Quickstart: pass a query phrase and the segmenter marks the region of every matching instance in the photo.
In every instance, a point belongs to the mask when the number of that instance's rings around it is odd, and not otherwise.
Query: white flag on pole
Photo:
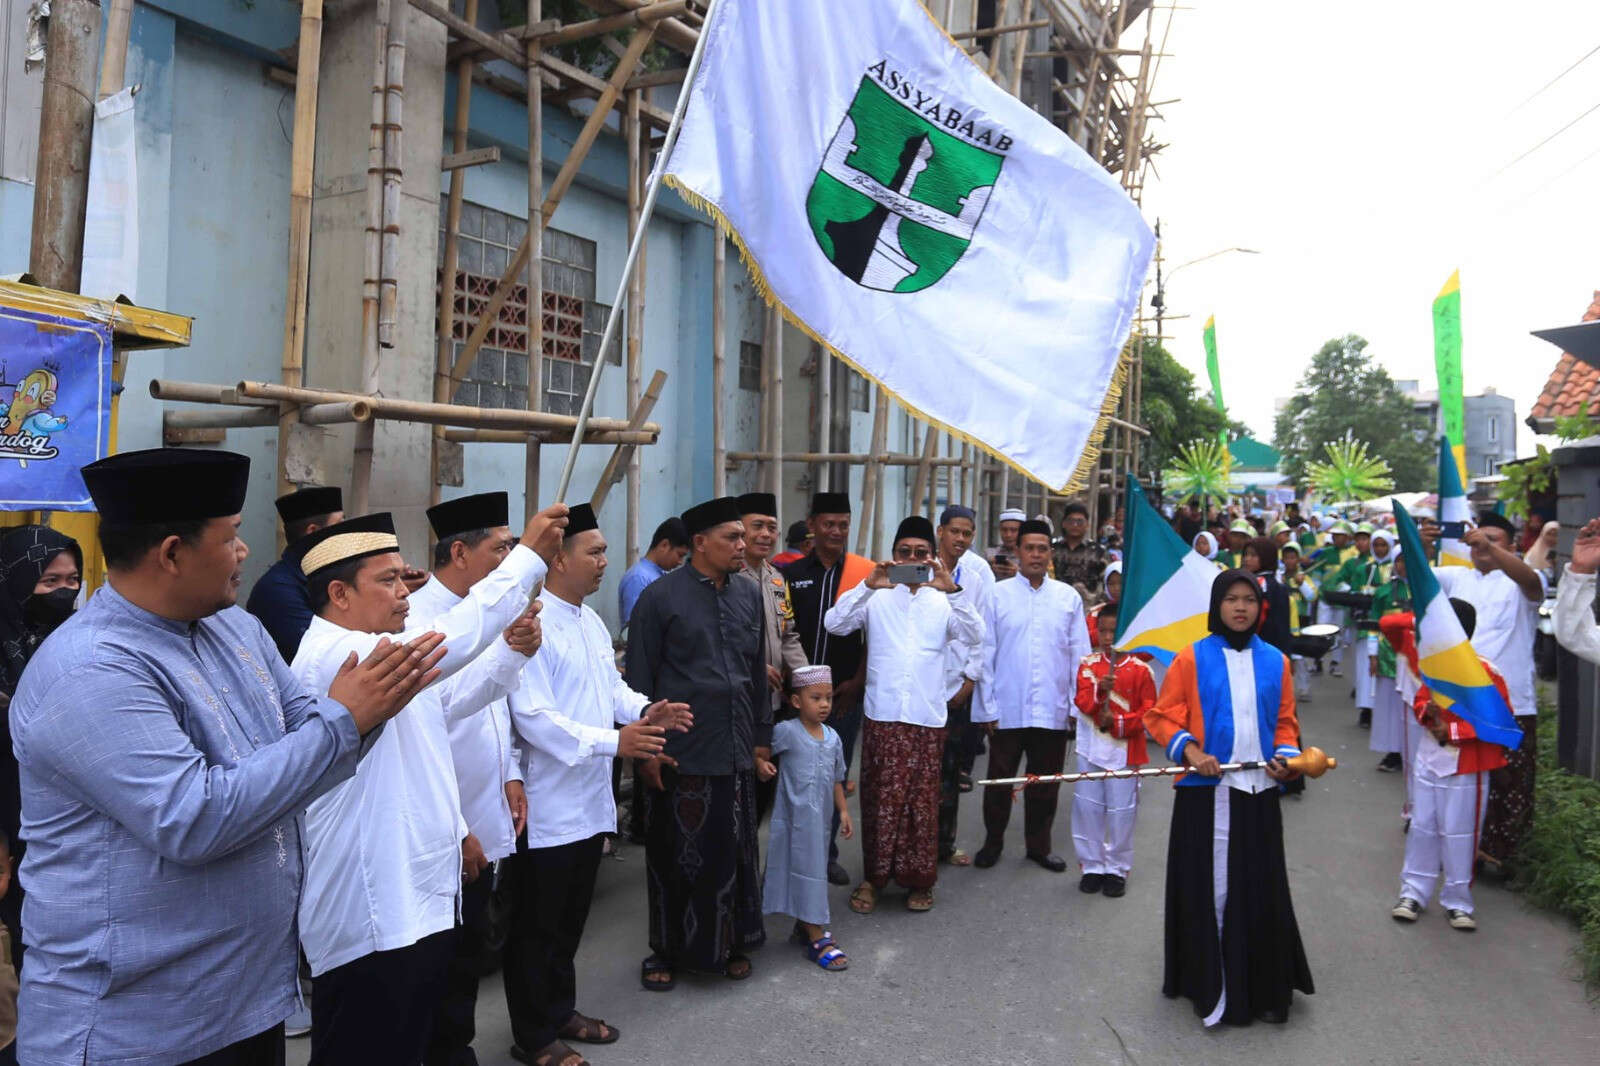
[[[667,182],[720,217],[738,241],[758,282],[793,321],[922,416],[991,452],[1055,489],[1080,486],[1098,458],[1096,427],[1119,393],[1118,359],[1135,315],[1154,241],[1137,208],[1111,176],[1047,120],[993,83],[914,0],[720,0],[707,23],[704,61],[694,81],[679,140],[665,166]]]

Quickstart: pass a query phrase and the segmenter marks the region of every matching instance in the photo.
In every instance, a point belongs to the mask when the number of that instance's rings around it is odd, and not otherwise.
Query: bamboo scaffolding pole
[[[498,58],[519,66],[524,64],[523,49],[512,39],[490,33],[477,27],[471,17],[465,18],[459,17],[449,10],[448,6],[438,0],[409,0],[410,6],[442,23],[459,38],[470,43],[475,49],[489,52]]]
[[[598,100],[606,91],[607,82],[550,54],[541,54],[540,70],[549,77],[554,85],[562,85],[561,91],[563,98],[579,96],[592,96]],[[670,113],[647,103],[641,106],[641,117],[653,127],[664,131],[670,123]],[[633,83],[636,79],[630,78],[623,89],[636,87]]]
[[[880,387],[876,391],[874,420],[868,459],[865,464],[863,480],[863,522],[858,532],[857,553],[870,556],[881,538],[881,510],[878,506],[883,469],[886,463],[882,458],[886,445],[888,410],[888,395]]]
[[[645,292],[644,280],[649,238],[641,224],[642,191],[649,178],[645,168],[647,157],[641,145],[640,107],[643,90],[631,90],[626,95],[624,130],[628,153],[628,235],[630,242],[637,241],[639,248],[639,262],[631,277],[628,292],[628,313],[625,362],[626,376],[625,393],[627,410],[636,411],[641,405],[642,347]],[[639,556],[640,467],[637,453],[631,450],[626,453],[626,498],[624,540],[627,566],[634,566]],[[609,492],[615,471],[608,467],[596,490],[601,503]],[[614,462],[623,454],[620,448],[611,458]],[[596,359],[604,359],[604,351]]]
[[[611,489],[619,479],[619,471],[624,465],[637,469],[637,449],[628,444],[619,443],[604,468],[590,499],[591,506],[598,512],[602,507]],[[628,421],[630,427],[636,428],[644,425],[658,400],[667,378],[666,372],[658,369],[654,374],[650,384],[634,407]]]
[[[937,432],[931,424],[924,429],[922,445],[910,496],[912,511],[920,511],[927,492],[937,445]]]
[[[645,27],[635,34],[625,54],[619,61],[599,101],[582,128],[545,197],[539,212],[540,224],[537,228],[540,234],[555,212],[603,127],[625,84],[651,40],[653,27]],[[480,314],[477,322],[454,366],[452,376],[459,378],[466,366],[470,366],[490,329],[496,321],[518,277],[529,262],[535,228],[534,219],[530,216],[528,229],[509,265],[499,280]],[[595,366],[603,365],[603,358]]]
[[[163,410],[163,428],[168,429],[197,429],[271,427],[279,425],[280,414],[274,407],[258,406],[225,406],[215,410]],[[364,400],[299,406],[295,408],[299,422],[309,425],[330,425],[368,422],[374,417],[370,402]]]
[[[572,23],[538,34],[537,38],[543,47],[549,48],[622,30],[656,23],[664,19],[684,14],[689,6],[689,0],[661,0],[651,5],[582,22]]]
[[[903,453],[886,453],[879,455],[867,453],[815,452],[787,452],[776,457],[778,462],[803,464],[822,463],[842,463],[852,465],[865,465],[880,461],[887,466],[914,467],[924,462],[921,454]],[[729,463],[748,462],[771,462],[774,457],[771,452],[754,451],[731,451],[726,454]],[[960,459],[939,457],[929,460],[931,466],[942,467],[959,465]]]
[[[1105,99],[1100,119],[1097,125],[1093,157],[1103,165],[1105,161],[1105,142],[1108,129],[1111,125],[1111,117],[1113,90],[1112,82],[1115,76],[1114,71],[1106,75]],[[1115,28],[1111,42],[1114,45],[1119,42],[1126,28],[1126,19],[1127,5],[1123,3],[1116,8]],[[1097,54],[1091,60],[1091,65],[1097,65],[1100,58]],[[1093,92],[1094,84],[1091,79],[1090,92]],[[1092,106],[1092,99],[1086,102]]]
[[[106,16],[105,33],[97,98],[102,100],[123,90],[126,72],[126,63],[134,0],[111,0],[110,8]],[[316,2],[316,18],[320,20],[321,2]],[[302,12],[302,32],[305,27],[306,13]],[[311,4],[307,3],[305,7],[310,8]]]
[[[392,0],[376,0],[374,19],[374,49],[366,188],[367,225],[364,240],[364,271],[362,301],[361,387],[368,393],[376,393],[379,380],[379,333],[382,254],[383,199],[385,99],[387,44]],[[358,425],[355,437],[349,512],[364,515],[369,509],[375,426],[371,422]]]
[[[525,405],[530,412],[542,410],[543,364],[543,237],[547,217],[541,210],[544,198],[542,123],[544,87],[539,65],[544,50],[539,40],[531,40],[526,44],[525,67],[527,84],[526,99],[528,131],[527,217],[526,222],[530,264],[527,274],[528,312],[528,380]],[[525,515],[534,513],[540,506],[542,462],[541,440],[530,436],[526,442],[524,457],[524,481]],[[527,21],[530,26],[538,22],[542,13],[542,0],[527,0]]]
[[[661,20],[654,25],[661,42],[676,50],[692,56],[700,36],[698,30],[678,18],[668,17]],[[625,10],[638,10],[650,7],[658,0],[582,0],[588,6],[604,15]],[[703,21],[709,21],[710,12],[709,8]]]
[[[770,438],[773,451],[781,455],[784,449],[784,320],[774,307],[768,310],[772,338],[771,359],[770,429]],[[781,496],[781,463],[773,462],[767,466],[767,491]]]
[[[436,352],[433,398],[436,403],[449,403],[453,395],[452,380],[456,277],[459,265],[459,232],[466,178],[465,169],[452,169],[447,197],[442,273],[437,317]],[[471,93],[475,61],[470,55],[458,61],[455,72],[457,90],[452,125],[452,151],[457,154],[467,151]],[[432,435],[431,453],[430,504],[435,505],[441,501],[440,468],[440,443],[444,440],[443,431],[436,428]],[[477,16],[478,0],[465,0],[464,19],[473,24]]]
[[[1021,36],[1012,40],[1012,65],[1010,81],[1010,93],[1019,98],[1026,55],[1027,36]],[[1020,27],[1034,26],[1030,19],[1033,10],[1034,0],[1021,0],[1022,6]],[[1049,25],[1050,20],[1040,20]]]
[[[833,399],[831,354],[820,344],[814,341],[810,345],[816,392],[816,412],[814,423],[816,430],[816,445],[818,451],[826,451],[832,448],[831,432]],[[825,463],[813,464],[811,480],[813,491],[831,491],[831,467]]]
[[[375,419],[394,420],[467,427],[531,430],[572,431],[578,425],[578,418],[550,413],[452,404],[441,404],[302,387],[292,388],[272,383],[244,381],[231,390],[223,390],[224,402],[237,402],[228,398],[231,393],[246,402],[251,398],[303,404],[363,400],[372,403]],[[609,419],[589,419],[590,427],[598,430],[619,431],[631,428],[625,420]],[[659,426],[650,423],[647,428],[659,433]]]
[[[296,68],[295,103],[291,153],[290,211],[288,242],[288,276],[280,381],[286,386],[299,386],[303,380],[305,339],[308,299],[311,233],[323,0],[303,0]],[[286,467],[293,424],[303,420],[304,412],[294,405],[283,405],[278,412],[276,452],[276,494],[283,495],[294,489],[287,477]],[[370,419],[350,419],[359,422]]]
[[[447,427],[444,431],[444,439],[457,443],[526,444],[531,441],[554,444],[570,444],[573,437],[572,431],[525,431],[455,427]],[[630,431],[588,430],[582,442],[587,445],[649,445],[657,443],[660,434],[649,430]]]
[[[757,451],[767,458],[759,462],[756,474],[756,488],[763,490],[769,481],[769,469],[776,451],[772,442],[772,424],[770,399],[772,388],[772,321],[770,311],[764,311],[762,317],[760,380],[756,401]]]
[[[410,13],[402,6],[392,10],[386,42],[384,68],[384,110],[383,151],[384,156],[381,209],[378,342],[381,349],[394,348],[398,326],[398,272],[403,171],[402,143],[406,33]]]
[[[1054,22],[1050,19],[1027,20],[1028,7],[1024,7],[1024,21],[1008,25],[951,33],[951,38],[957,41],[984,39],[1013,33],[1030,31],[1051,26]]]
[[[727,458],[725,420],[726,261],[727,238],[719,221],[714,227],[712,317],[712,344],[713,352],[712,383],[713,453],[714,465],[713,476],[714,496],[718,498],[727,495]]]
[[[441,170],[452,172],[476,166],[500,162],[501,152],[498,145],[452,152],[442,157]],[[469,78],[457,84],[469,84],[471,79]]]
[[[235,404],[274,409],[278,401],[262,398],[230,398],[225,395],[235,391],[225,386],[164,379],[154,379],[149,382],[148,390],[151,397],[165,401],[213,404]]]

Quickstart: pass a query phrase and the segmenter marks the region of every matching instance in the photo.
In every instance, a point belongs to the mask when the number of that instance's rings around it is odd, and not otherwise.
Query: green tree
[[[1366,356],[1367,341],[1354,334],[1328,341],[1317,353],[1286,407],[1276,415],[1273,445],[1282,453],[1284,472],[1298,485],[1307,479],[1307,464],[1323,459],[1323,445],[1343,438],[1347,432],[1368,445],[1372,453],[1388,462],[1398,491],[1425,491],[1436,484],[1436,439],[1426,416],[1414,410],[1411,399],[1401,392],[1386,371]]]
[[[1142,342],[1142,372],[1141,411],[1143,422],[1151,433],[1141,450],[1141,462],[1147,475],[1170,468],[1178,458],[1180,447],[1196,439],[1215,439],[1220,430],[1228,427],[1230,438],[1239,436],[1242,428],[1235,423],[1226,423],[1208,396],[1197,393],[1194,375],[1175,360],[1154,337],[1143,337]]]

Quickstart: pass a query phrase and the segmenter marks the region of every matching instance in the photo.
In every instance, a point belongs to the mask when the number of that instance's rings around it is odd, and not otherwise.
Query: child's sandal
[[[829,932],[824,931],[823,936],[809,945],[806,952],[809,959],[826,971],[842,971],[848,968],[848,956],[836,946]]]

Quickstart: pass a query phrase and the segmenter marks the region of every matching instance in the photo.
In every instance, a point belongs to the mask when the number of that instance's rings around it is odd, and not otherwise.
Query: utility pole
[[[45,68],[35,178],[29,269],[42,286],[77,293],[81,284],[82,254],[97,78],[101,8],[98,0],[54,0],[47,27]]]

